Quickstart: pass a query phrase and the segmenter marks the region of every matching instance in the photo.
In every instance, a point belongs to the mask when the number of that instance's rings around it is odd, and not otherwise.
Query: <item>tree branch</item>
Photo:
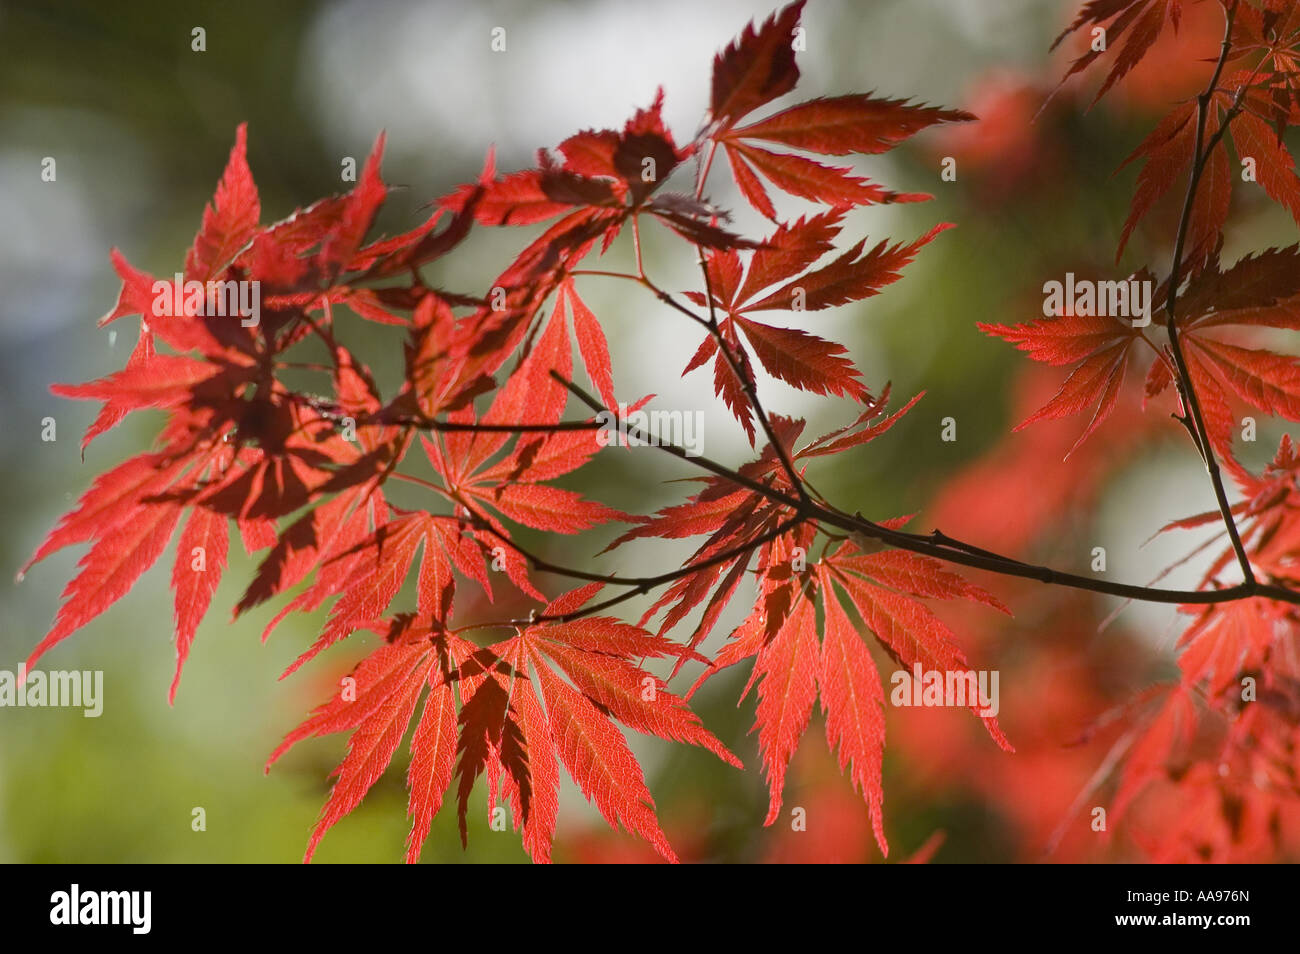
[[[751,490],[770,501],[790,508],[797,517],[875,540],[896,548],[1005,576],[1034,580],[1045,584],[1153,603],[1203,605],[1227,603],[1250,597],[1262,597],[1300,606],[1300,591],[1252,580],[1235,586],[1212,590],[1176,590],[1107,581],[1031,564],[960,541],[939,532],[923,535],[894,530],[856,515],[850,515],[833,508],[793,498],[770,486],[754,480],[704,456],[693,456],[675,445],[656,442],[638,428],[628,427],[628,433],[644,443]],[[551,375],[587,406],[598,412],[604,409],[597,399],[553,370]],[[663,583],[689,572],[689,566],[662,576]]]
[[[1200,405],[1180,343],[1176,317],[1176,305],[1181,277],[1183,252],[1195,203],[1196,192],[1209,158],[1235,114],[1231,111],[1208,144],[1203,147],[1210,104],[1231,49],[1231,33],[1237,7],[1235,2],[1227,9],[1224,36],[1215,70],[1206,89],[1198,98],[1197,122],[1193,164],[1176,237],[1166,305],[1166,322],[1171,351],[1176,365],[1178,385],[1191,419],[1191,429],[1211,481],[1217,504],[1248,590],[1256,586],[1256,579],[1233,516],[1214,449],[1210,441]],[[1239,94],[1233,110],[1237,110],[1243,100]]]

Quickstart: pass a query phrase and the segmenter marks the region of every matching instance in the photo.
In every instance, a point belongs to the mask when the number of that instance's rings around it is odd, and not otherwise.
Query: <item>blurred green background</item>
[[[241,121],[249,124],[249,160],[261,191],[264,222],[338,190],[341,160],[364,157],[381,128],[389,132],[384,178],[397,186],[379,225],[390,234],[419,222],[426,203],[476,175],[490,144],[507,171],[580,128],[617,127],[665,85],[666,115],[680,142],[690,139],[705,109],[711,56],[749,21],[772,12],[771,2],[376,2],[341,0],[331,3],[0,3],[0,400],[4,401],[0,511],[0,668],[14,669],[48,628],[79,553],[63,551],[14,584],[13,573],[96,474],[147,445],[160,418],[141,414],[91,446],[83,462],[77,442],[97,408],[52,397],[49,384],[93,379],[120,368],[135,341],[130,322],[95,329],[118,292],[107,254],[116,245],[137,266],[160,276],[178,270]],[[1044,275],[1110,269],[1132,176],[1110,177],[1160,107],[1123,100],[1084,116],[1077,100],[1030,121],[1061,67],[1046,52],[1072,5],[1040,0],[811,0],[801,96],[870,90],[980,111],[979,96],[1000,110],[988,135],[951,141],[960,166],[956,183],[938,180],[944,141],[931,134],[862,168],[894,190],[932,191],[935,202],[854,212],[843,237],[909,240],[939,221],[957,222],[880,298],[814,317],[817,333],[846,343],[873,389],[892,379],[899,399],[925,388],[928,397],[888,439],[813,473],[819,490],[846,508],[880,518],[920,510],[950,474],[975,459],[1007,430],[1012,374],[1022,366],[1012,349],[979,333],[975,321],[1017,322],[1034,316]],[[0,709],[0,861],[298,861],[345,738],[308,742],[263,776],[264,757],[368,647],[361,635],[283,683],[276,676],[315,636],[324,614],[288,620],[263,647],[258,636],[280,602],[230,624],[228,613],[255,564],[239,548],[195,645],[174,709],[165,700],[174,660],[167,555],[124,600],[42,660],[42,669],[103,669],[106,701],[99,720],[68,709]],[[697,750],[636,738],[666,831],[687,858],[758,861],[771,857],[780,834],[762,829],[767,797],[749,730],[753,703],[733,705],[748,671],[722,676],[695,700],[705,722],[752,767],[740,774]],[[657,393],[662,407],[712,408],[710,374],[679,378],[698,333],[626,288],[584,284],[584,296],[607,326],[621,395]],[[909,753],[891,744],[886,761],[886,817],[895,855],[906,858],[938,828],[948,832],[939,860],[1009,860],[1026,854],[989,797],[942,777],[927,790],[902,780]],[[322,861],[399,861],[406,829],[403,752],[364,804],[326,837],[316,858]],[[1137,470],[1095,529],[1117,553],[1131,551],[1163,518],[1205,508],[1193,464],[1185,495],[1154,501]],[[650,456],[608,461],[572,484],[612,505],[648,513],[682,492],[650,481],[693,475]],[[626,836],[611,834],[566,778],[556,860],[645,858]],[[528,236],[508,231],[481,234],[431,272],[434,282],[463,292],[479,290]],[[426,861],[524,861],[516,835],[491,832],[479,812],[462,853],[452,812],[441,813],[423,853]],[[854,409],[762,382],[768,409],[810,417],[809,433],[848,421]],[[694,287],[691,257],[664,235],[648,239],[648,267],[665,287]],[[365,327],[357,348],[390,387],[400,362],[399,339]],[[705,453],[739,463],[748,451],[735,421],[710,409]],[[787,806],[819,786],[855,797],[822,757],[791,778]],[[653,546],[592,561],[602,568],[677,566],[687,550]],[[1251,244],[1288,239],[1286,221],[1261,212],[1252,221]],[[537,541],[546,550],[587,559],[613,532],[593,545]],[[848,860],[879,858],[866,839],[847,839]],[[939,420],[958,417],[959,441],[939,441]],[[763,220],[738,208],[736,226],[763,234]],[[1154,446],[1150,470],[1187,456]],[[1086,562],[1086,546],[1055,552],[1065,566]],[[719,175],[713,198],[733,208],[739,203]],[[1129,565],[1135,577],[1155,575],[1150,554]],[[489,32],[505,27],[507,51],[491,52]],[[41,182],[42,158],[56,159],[57,181]],[[56,419],[58,440],[41,441],[41,420]],[[205,808],[207,831],[191,831],[192,808]],[[825,751],[818,720],[803,748]],[[191,50],[193,28],[206,30],[206,51]]]

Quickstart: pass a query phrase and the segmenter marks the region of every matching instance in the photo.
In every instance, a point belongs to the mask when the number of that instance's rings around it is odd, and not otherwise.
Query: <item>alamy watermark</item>
[[[49,707],[84,708],[83,716],[97,719],[103,712],[103,670],[65,671],[28,671],[25,663],[21,663],[16,671],[0,670],[0,707]]]
[[[1045,282],[1042,289],[1044,294],[1043,314],[1046,318],[1067,315],[1086,317],[1113,317],[1130,319],[1131,326],[1136,328],[1145,327],[1151,323],[1153,291],[1153,281],[1133,278],[1117,281],[1096,281],[1085,279],[1076,280],[1073,272],[1067,272],[1064,282],[1053,280]]]
[[[154,282],[152,288],[154,297],[152,312],[154,317],[178,317],[195,316],[240,317],[242,327],[256,327],[260,322],[260,307],[261,297],[259,281],[230,280],[201,282],[196,280],[184,281],[182,273],[176,273],[171,281],[161,279]]]
[[[999,671],[951,670],[924,670],[919,662],[914,664],[912,672],[897,669],[891,676],[892,691],[889,699],[894,706],[907,707],[949,707],[974,708],[982,717],[995,717],[999,711]]]
[[[151,929],[151,890],[116,891],[83,891],[78,883],[72,883],[69,891],[57,891],[51,894],[50,924],[60,926],[95,925],[127,925],[136,935],[148,934]]]
[[[703,451],[704,416],[703,411],[659,410],[629,410],[626,404],[620,403],[617,411],[601,410],[594,419],[600,426],[596,433],[596,440],[601,447],[612,446],[640,447],[673,445],[679,447],[690,457],[699,457]]]

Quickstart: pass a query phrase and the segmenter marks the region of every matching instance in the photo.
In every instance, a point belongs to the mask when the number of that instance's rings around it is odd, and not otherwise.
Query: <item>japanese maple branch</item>
[[[786,448],[777,438],[775,431],[758,397],[755,383],[752,376],[744,373],[740,364],[725,338],[717,321],[710,279],[701,247],[697,243],[696,248],[704,280],[705,294],[710,313],[707,319],[697,315],[652,281],[642,269],[638,253],[638,273],[634,275],[628,273],[592,270],[574,270],[571,274],[618,278],[635,281],[650,291],[662,302],[685,316],[700,326],[710,335],[733,376],[739,381],[748,402],[793,487],[803,501],[809,499],[804,483],[795,469]]]
[[[644,594],[661,585],[672,582],[686,575],[745,556],[770,541],[790,531],[807,519],[802,515],[797,515],[784,521],[739,545],[720,552],[702,560],[692,562],[680,568],[650,577],[633,578],[611,575],[600,581],[621,585],[636,584],[626,591],[603,601],[561,614],[534,613],[527,620],[512,620],[509,625],[522,625],[543,622],[566,622],[586,617]],[[566,572],[552,568],[551,572]]]
[[[789,481],[804,502],[809,500],[808,493],[790,458],[787,450],[778,439],[758,396],[754,376],[745,372],[722,332],[716,318],[716,313],[707,266],[701,248],[697,245],[701,270],[704,276],[705,294],[709,307],[709,318],[706,326],[730,371],[740,383],[747,400],[785,472]],[[659,292],[660,299],[680,311],[689,311],[664,292]]]
[[[584,581],[632,587],[629,591],[609,600],[587,607],[573,614],[558,616],[535,615],[531,621],[565,621],[583,616],[641,594],[693,572],[730,561],[789,531],[809,518],[802,514],[791,517],[772,528],[742,543],[680,568],[651,576],[623,576],[616,573],[608,574],[582,570],[554,563],[525,548],[508,534],[499,529],[486,516],[471,505],[460,495],[417,479],[418,483],[437,491],[463,508],[469,515],[475,527],[491,534],[524,558],[537,570]],[[409,480],[405,475],[395,475]]]
[[[790,458],[787,450],[778,439],[758,396],[756,382],[752,374],[745,374],[738,358],[732,352],[718,324],[715,305],[707,263],[702,246],[697,242],[695,246],[704,283],[705,297],[709,310],[708,329],[731,372],[740,383],[748,402],[786,473],[788,479],[802,501],[809,502],[809,495]],[[709,150],[700,170],[695,193],[696,201],[702,198],[717,147],[717,139],[710,139]],[[661,293],[660,298],[679,310],[685,311]]]
[[[1211,102],[1231,49],[1231,33],[1237,7],[1235,0],[1226,11],[1224,36],[1215,70],[1205,91],[1198,96],[1197,121],[1193,164],[1176,237],[1166,305],[1166,322],[1171,351],[1176,365],[1180,391],[1191,419],[1194,439],[1209,475],[1219,510],[1245,581],[1246,591],[1254,591],[1256,579],[1234,518],[1214,449],[1210,441],[1200,405],[1181,346],[1175,313],[1185,244],[1195,203],[1196,192],[1209,158],[1244,101],[1241,92],[1209,143],[1205,144],[1205,131]]]
[[[760,494],[771,501],[793,509],[801,517],[895,547],[949,562],[1002,575],[1034,580],[1042,583],[1154,603],[1204,605],[1226,603],[1257,595],[1300,606],[1300,591],[1252,580],[1246,583],[1215,590],[1174,590],[1100,580],[1023,562],[940,534],[922,535],[892,529],[857,515],[849,515],[837,509],[794,498],[766,484],[756,481],[704,456],[695,456],[672,444],[655,441],[638,428],[629,425],[627,433],[642,442]],[[606,410],[597,399],[552,370],[550,375],[596,413]],[[690,564],[664,577],[675,578],[693,570]]]
[[[381,413],[358,423],[365,425],[373,424],[412,427],[418,430],[437,432],[504,433],[552,433],[603,429],[605,425],[596,420],[566,421],[551,423],[497,423],[475,422],[452,422],[424,416],[385,416]]]

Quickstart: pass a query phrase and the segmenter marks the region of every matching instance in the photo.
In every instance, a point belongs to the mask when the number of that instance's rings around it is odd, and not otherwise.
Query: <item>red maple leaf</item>
[[[677,858],[659,826],[641,771],[615,721],[656,737],[699,745],[739,768],[740,763],[660,681],[632,660],[679,655],[680,646],[611,617],[589,616],[569,622],[549,622],[521,628],[517,636],[483,649],[444,629],[415,624],[413,616],[401,616],[371,624],[387,641],[359,664],[339,694],[321,706],[272,753],[267,769],[292,745],[308,737],[352,730],[349,749],[306,852],[309,861],[325,832],[358,804],[391,760],[427,687],[424,709],[413,736],[408,780],[413,824],[406,860],[414,862],[448,788],[455,782],[462,838],[466,838],[468,803],[478,777],[489,779],[489,812],[499,795],[509,800],[529,854],[537,861],[549,861],[558,803],[558,759],[609,822],[645,839],[670,861]],[[547,604],[544,616],[575,612],[601,589],[598,583],[571,592]]]
[[[820,268],[807,269],[830,250],[839,231],[843,210],[837,209],[779,227],[751,256],[746,269],[733,249],[711,253],[706,260],[712,300],[696,292],[686,292],[689,299],[722,314],[717,328],[746,382],[741,380],[719,348],[715,337],[706,337],[684,370],[686,374],[713,358],[716,390],[754,442],[753,410],[745,389],[755,384],[749,353],[741,344],[741,334],[767,373],[797,388],[819,394],[846,396],[864,404],[871,399],[844,347],[800,329],[774,326],[749,318],[750,313],[769,310],[815,311],[871,297],[901,277],[900,269],[911,262],[917,251],[950,225],[940,225],[910,244],[881,242],[867,251],[865,239]]]

